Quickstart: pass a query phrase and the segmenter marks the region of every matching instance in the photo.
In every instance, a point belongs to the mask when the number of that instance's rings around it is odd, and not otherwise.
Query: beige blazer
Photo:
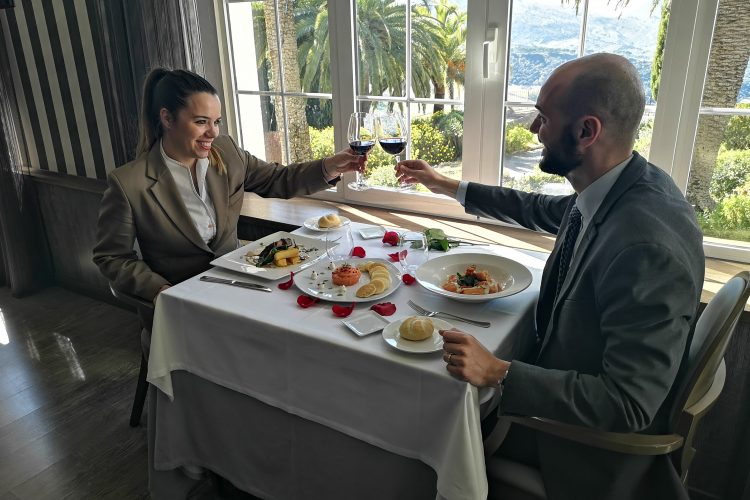
[[[217,231],[215,238],[207,245],[201,238],[189,215],[171,175],[161,156],[158,143],[146,154],[112,171],[108,177],[108,187],[103,196],[98,219],[97,243],[93,250],[93,261],[118,290],[152,300],[163,285],[177,283],[208,269],[210,260],[238,248],[237,227],[245,190],[266,197],[288,198],[313,193],[331,186],[326,182],[321,160],[286,166],[264,162],[238,147],[230,136],[220,136],[213,142],[228,170],[221,175],[212,164],[206,176],[206,185],[215,208]],[[140,259],[134,248],[136,239],[141,253]]]

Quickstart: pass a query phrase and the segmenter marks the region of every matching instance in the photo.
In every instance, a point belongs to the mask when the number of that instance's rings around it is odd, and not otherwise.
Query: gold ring
[[[449,353],[447,361],[447,364],[451,364],[451,359],[454,354],[455,353]]]

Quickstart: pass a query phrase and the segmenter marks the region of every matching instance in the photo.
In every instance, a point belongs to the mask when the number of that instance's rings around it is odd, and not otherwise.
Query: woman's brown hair
[[[160,117],[160,109],[165,108],[174,116],[185,107],[190,96],[195,93],[204,92],[217,95],[216,89],[204,78],[192,72],[185,70],[170,70],[163,68],[154,68],[147,76],[144,83],[139,121],[139,138],[136,150],[136,157],[150,150],[163,133]],[[219,173],[226,173],[226,166],[216,150],[212,147],[209,153],[209,159],[212,165],[215,165]]]

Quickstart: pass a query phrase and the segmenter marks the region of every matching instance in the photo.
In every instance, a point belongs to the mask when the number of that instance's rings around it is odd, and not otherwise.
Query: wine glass
[[[374,117],[371,113],[355,112],[350,115],[348,130],[348,140],[350,148],[358,155],[365,155],[373,148],[377,139],[375,128],[375,122]],[[369,189],[369,185],[361,172],[357,171],[355,181],[348,184],[349,188],[356,191],[363,191]]]
[[[331,262],[345,260],[350,258],[354,247],[353,237],[349,226],[346,226],[338,231],[331,231],[326,233],[325,240],[326,252]]]
[[[405,273],[414,274],[418,267],[428,260],[429,256],[427,238],[423,232],[415,231],[408,231],[400,234],[399,247],[400,245],[399,256],[399,261]]]
[[[399,112],[389,112],[377,117],[377,125],[376,130],[379,143],[382,148],[385,152],[394,156],[397,165],[399,162],[408,142],[408,132],[403,119]],[[410,188],[413,186],[409,185],[407,186],[402,186],[402,188]]]

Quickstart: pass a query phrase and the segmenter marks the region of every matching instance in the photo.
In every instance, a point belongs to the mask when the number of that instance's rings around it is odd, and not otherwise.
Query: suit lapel
[[[604,221],[609,211],[620,197],[644,174],[646,161],[636,153],[630,163],[625,167],[617,180],[605,197],[583,235],[567,273],[567,279],[554,301],[540,351],[540,355],[555,330],[556,317],[560,305],[569,293],[571,286],[584,263],[588,251],[596,240],[599,225]],[[549,267],[549,273],[556,276],[559,259],[559,249],[562,243],[560,235],[564,235],[564,231],[567,227],[567,216],[569,212],[570,206],[566,215],[565,227],[561,227],[554,249],[550,256],[554,265]],[[540,292],[540,299],[546,296],[541,293],[547,293],[546,287],[557,283],[550,283],[550,278],[548,274],[546,281],[543,279]]]
[[[200,248],[207,251],[211,251],[201,237],[188,213],[184,203],[180,196],[178,189],[161,156],[158,141],[150,150],[148,157],[146,175],[155,181],[149,189],[155,200],[173,223],[187,239]]]
[[[216,236],[214,237],[213,244],[222,241],[222,233],[227,230],[227,224],[228,208],[226,200],[228,200],[228,175],[220,175],[215,165],[209,165],[206,176],[206,185],[215,210],[216,222]]]

